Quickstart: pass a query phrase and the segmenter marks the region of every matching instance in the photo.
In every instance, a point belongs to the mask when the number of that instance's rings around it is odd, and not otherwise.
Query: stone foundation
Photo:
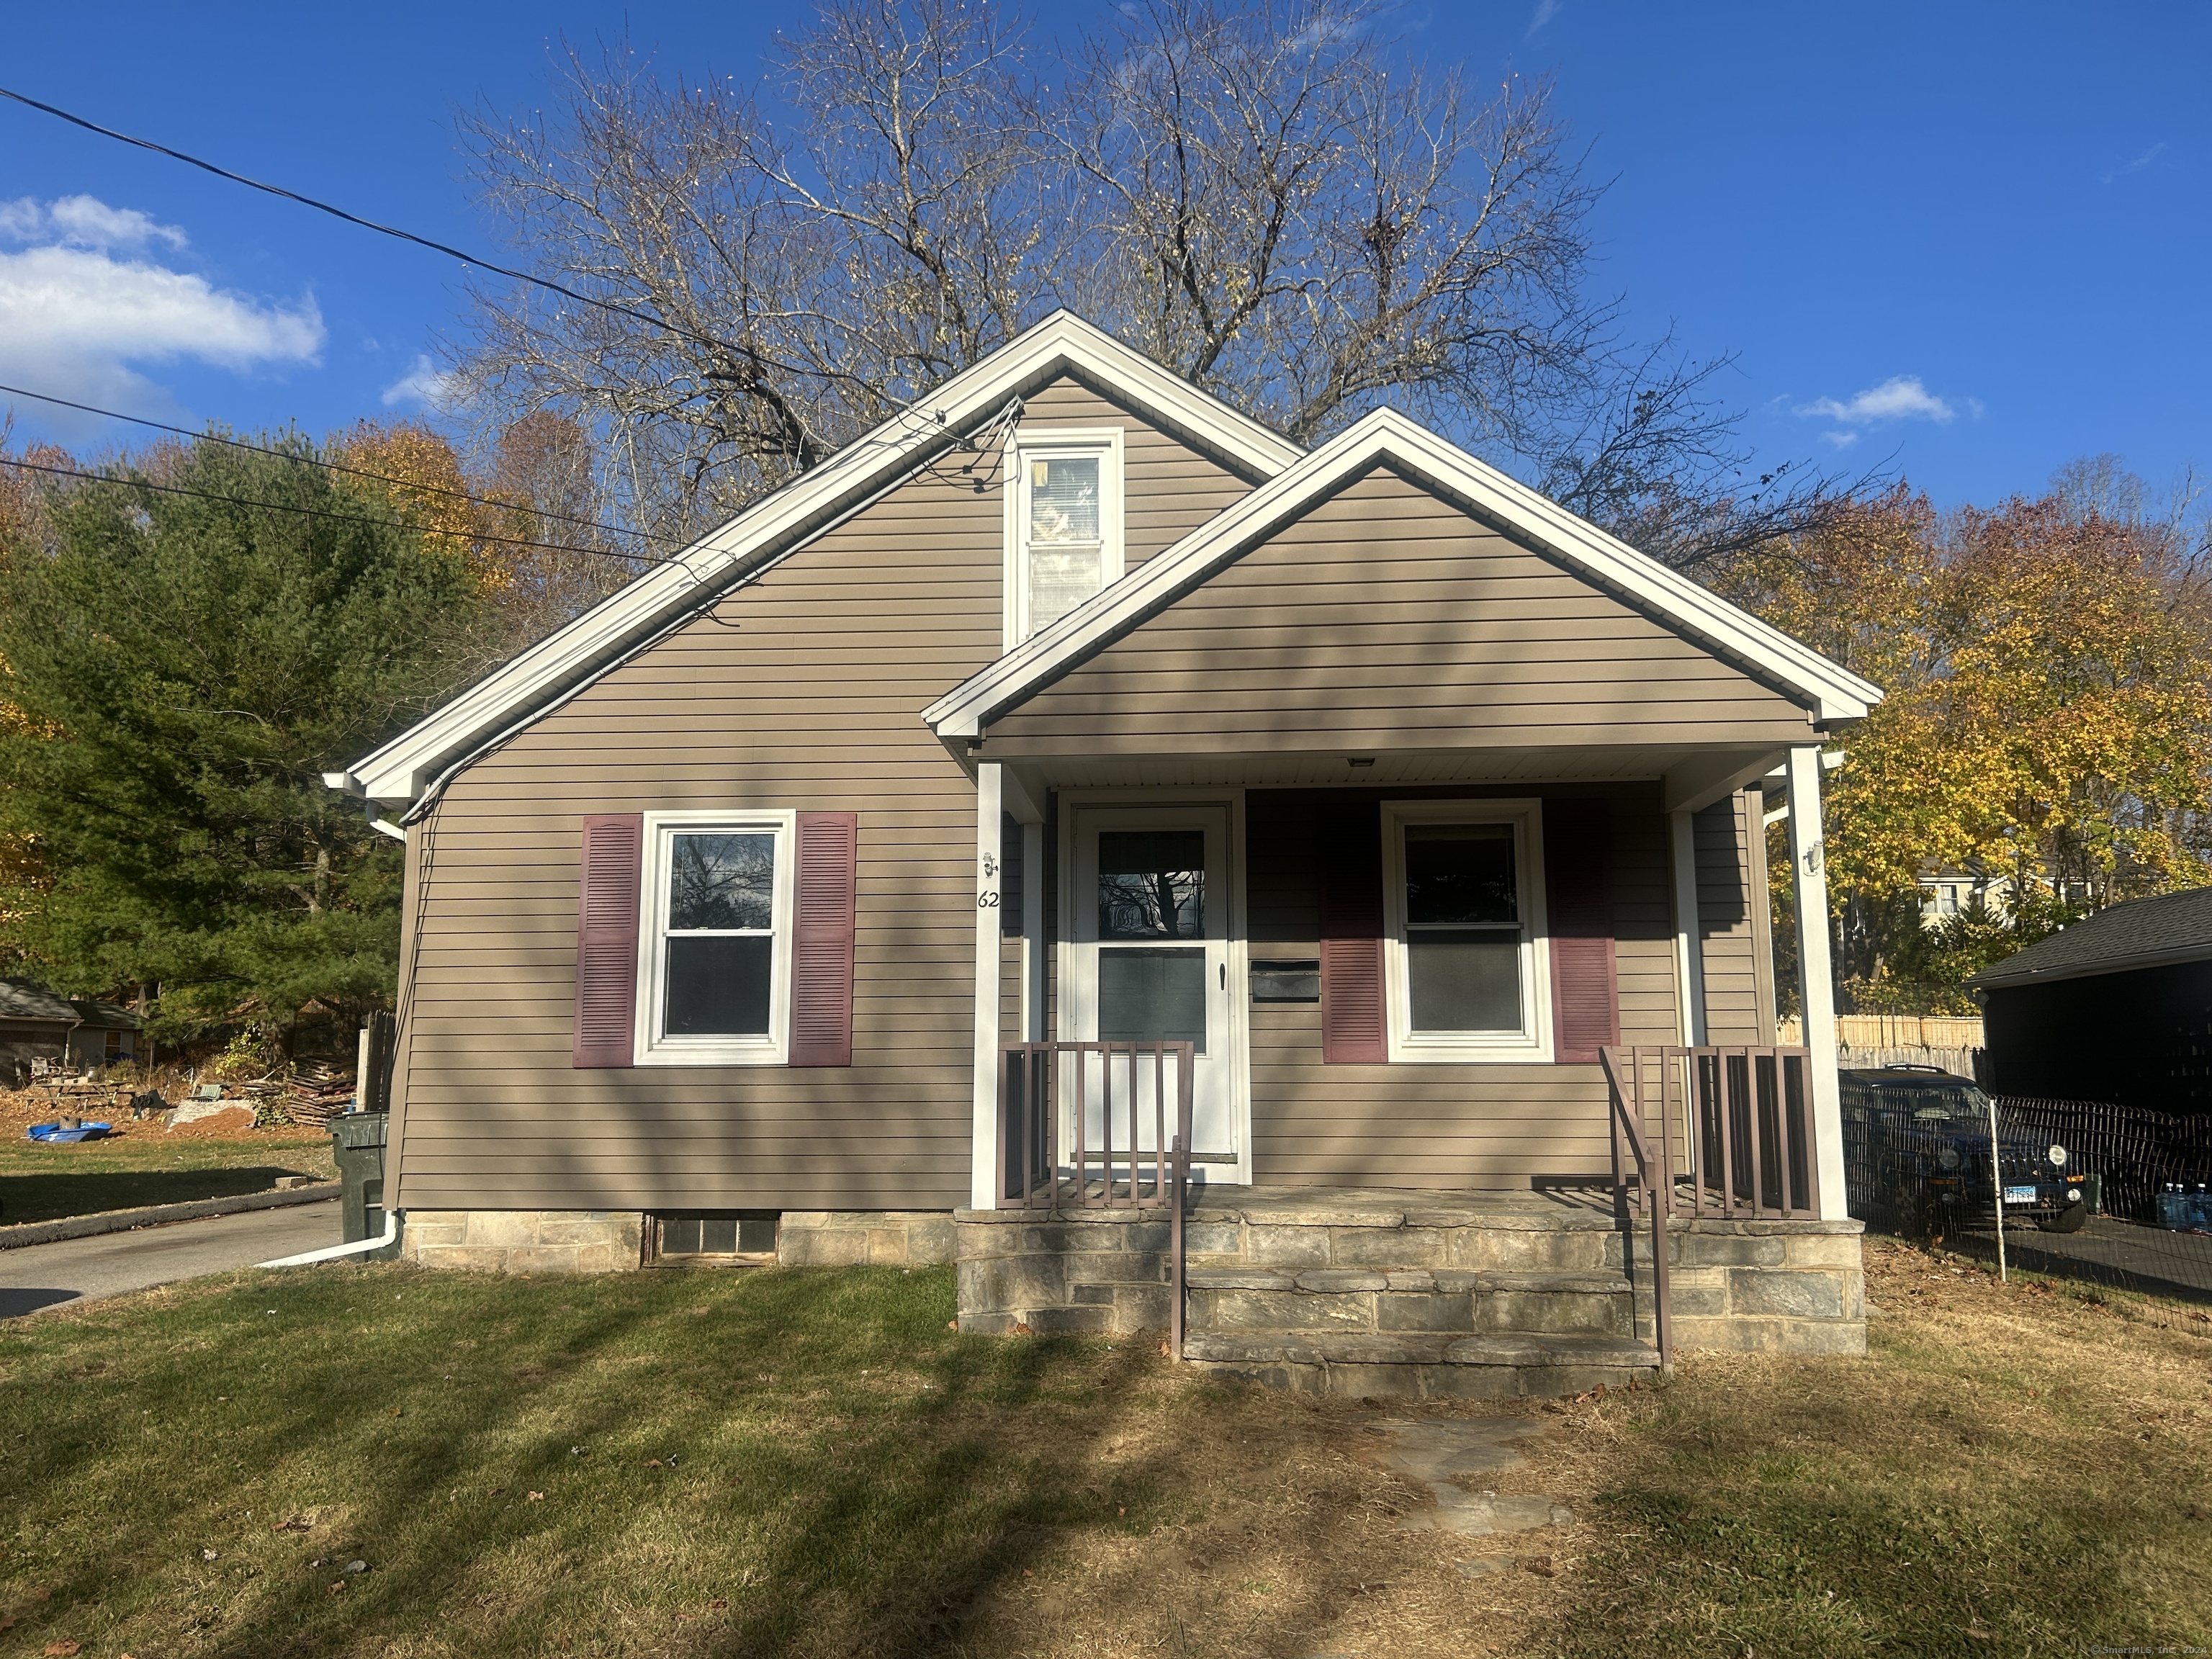
[[[954,1224],[948,1212],[785,1212],[781,1215],[778,1242],[778,1262],[786,1266],[941,1265],[955,1260]]]
[[[1170,1221],[1167,1210],[1071,1210],[1050,1212],[1000,1210],[957,1212],[957,1310],[962,1330],[1006,1335],[1019,1327],[1029,1331],[1100,1334],[1165,1329],[1170,1322]]]
[[[646,1215],[635,1212],[410,1210],[402,1233],[401,1258],[431,1267],[528,1273],[596,1273],[635,1269],[644,1264]],[[946,1264],[954,1259],[954,1226],[949,1212],[787,1212],[781,1214],[776,1260],[780,1265],[820,1266],[877,1265],[914,1266]]]
[[[1810,1354],[1863,1354],[1867,1349],[1862,1252],[1863,1223],[1854,1221],[1676,1220],[1668,1223],[1669,1300],[1677,1351],[1707,1349]],[[1649,1223],[1638,1227],[1636,1276],[1640,1301],[1648,1285]]]
[[[429,1267],[522,1273],[582,1273],[635,1269],[643,1259],[643,1217],[640,1212],[599,1211],[454,1211],[409,1209],[400,1238],[402,1259]]]

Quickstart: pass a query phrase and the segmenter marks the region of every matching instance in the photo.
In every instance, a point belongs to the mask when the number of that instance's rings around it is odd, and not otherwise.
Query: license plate
[[[2006,1187],[2003,1200],[2008,1203],[2032,1204],[2037,1200],[2038,1195],[2036,1188],[2033,1186]]]

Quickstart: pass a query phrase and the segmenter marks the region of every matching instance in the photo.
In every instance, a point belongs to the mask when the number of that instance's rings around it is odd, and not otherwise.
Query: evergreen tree
[[[402,523],[391,502],[309,465],[207,444],[158,449],[119,482],[82,484],[50,496],[34,521],[15,523],[0,579],[0,658],[20,720],[0,730],[0,832],[27,838],[45,873],[41,891],[4,923],[15,951],[71,991],[148,994],[158,1033],[174,1038],[246,1030],[285,1043],[304,1020],[352,1021],[391,999],[396,980],[403,850],[320,780],[447,696],[474,667],[483,604],[466,555]],[[271,442],[310,460],[312,447],[291,434]]]

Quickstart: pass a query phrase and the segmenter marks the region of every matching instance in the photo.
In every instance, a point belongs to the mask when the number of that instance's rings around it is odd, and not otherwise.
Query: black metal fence
[[[1910,1112],[1846,1111],[1843,1130],[1850,1212],[1874,1231],[1938,1243],[1960,1253],[1993,1261],[1997,1257],[1999,1185],[2021,1200],[2004,1204],[2003,1246],[2009,1267],[2149,1294],[2212,1304],[2212,1117],[2185,1117],[2097,1103],[1996,1097],[1997,1181],[1992,1177],[1988,1127],[1913,1122]],[[2054,1193],[2078,1187],[2081,1200],[2054,1203]],[[2063,1150],[2063,1164],[2051,1162],[2053,1150]]]

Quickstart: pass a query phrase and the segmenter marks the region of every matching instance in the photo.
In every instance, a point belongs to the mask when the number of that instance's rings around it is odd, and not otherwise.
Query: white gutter
[[[318,1263],[367,1253],[396,1243],[398,1235],[399,1214],[398,1211],[386,1211],[385,1232],[381,1237],[329,1247],[256,1264],[259,1268],[276,1268]]]

